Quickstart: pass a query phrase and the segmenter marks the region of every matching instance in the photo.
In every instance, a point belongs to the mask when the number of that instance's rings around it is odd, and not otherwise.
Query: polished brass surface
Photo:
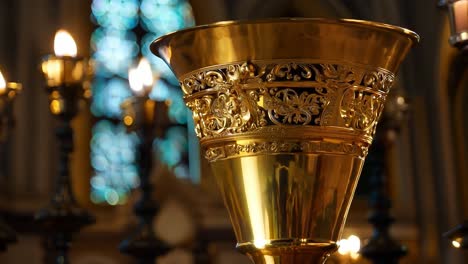
[[[8,135],[11,128],[12,116],[12,107],[14,100],[18,94],[22,93],[22,84],[14,82],[7,82],[2,90],[0,87],[0,142],[7,140]]]
[[[93,62],[90,60],[82,58],[66,56],[58,56],[50,55],[43,58],[41,68],[45,78],[49,96],[49,107],[52,114],[57,115],[75,115],[78,110],[78,103],[80,98],[89,99],[91,96],[90,81],[93,75]]]
[[[156,40],[150,48],[170,65],[180,81],[187,105],[193,112],[196,132],[200,139],[204,155],[209,160],[231,218],[238,242],[237,247],[256,263],[272,264],[321,263],[336,249],[364,160],[396,71],[410,48],[419,39],[416,34],[408,30],[382,24],[352,20],[294,19],[275,19],[258,21],[224,22],[173,33]]]
[[[78,84],[82,84],[87,81],[91,75],[92,69],[92,62],[86,59],[82,58],[63,56],[64,57],[49,55],[44,58],[41,67],[45,77],[47,83],[47,87],[54,87]]]
[[[12,103],[12,102],[16,97],[22,90],[22,85],[21,83],[11,82],[7,82],[4,88],[0,90],[0,116],[2,116],[6,113],[3,112],[6,110],[7,105]]]
[[[418,41],[418,35],[411,31],[394,26],[378,23],[346,19],[340,20],[316,19],[295,19],[285,18],[254,21],[236,21],[222,22],[180,31],[161,37],[151,45],[151,50],[169,64],[177,76],[181,76],[190,72],[213,66],[247,61],[284,59],[288,60],[317,59],[331,61],[353,63],[386,69],[392,72],[396,72],[403,58],[409,50],[412,43]]]

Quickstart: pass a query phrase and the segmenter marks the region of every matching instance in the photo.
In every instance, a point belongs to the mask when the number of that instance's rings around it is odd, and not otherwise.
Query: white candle
[[[455,29],[456,33],[460,33],[463,32],[468,31],[468,0],[462,0],[453,3],[453,9],[455,21]]]

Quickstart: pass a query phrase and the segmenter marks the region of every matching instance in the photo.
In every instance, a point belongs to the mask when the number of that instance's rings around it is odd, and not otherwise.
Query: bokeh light
[[[130,190],[138,186],[138,173],[136,165],[135,167],[136,154],[134,150],[138,141],[136,134],[128,134],[125,127],[120,124],[113,124],[111,121],[103,120],[95,124],[92,132],[93,134],[91,141],[91,164],[95,172],[94,176],[91,179],[91,197],[94,203],[106,202],[110,204],[118,204],[124,202]]]
[[[115,77],[111,79],[96,78],[93,85],[93,99],[91,105],[91,110],[94,115],[100,117],[114,118],[116,119],[120,118],[121,114],[121,105],[124,100],[132,95],[131,90],[130,92],[128,81],[125,79]]]
[[[178,81],[166,64],[151,53],[149,49],[150,43],[158,37],[169,32],[195,25],[191,7],[187,0],[93,0],[91,8],[92,12],[92,19],[98,27],[92,34],[91,41],[92,56],[96,63],[95,72],[95,79],[92,86],[93,98],[91,105],[91,112],[100,120],[95,125],[92,132],[91,149],[91,163],[94,170],[94,174],[90,181],[91,187],[91,200],[95,203],[106,203],[110,205],[124,204],[130,192],[138,186],[138,179],[136,163],[136,146],[139,140],[135,134],[127,134],[124,127],[120,125],[121,113],[120,105],[124,100],[132,95],[128,83],[128,70],[137,60],[140,54],[148,59],[154,72],[154,76],[159,76],[150,95],[153,100],[170,102],[168,113],[170,121],[177,125],[167,130],[164,138],[155,140],[154,149],[160,161],[168,165],[179,178],[190,178],[187,160],[188,147],[187,120],[189,112],[183,100]],[[140,41],[134,31],[140,24],[142,28],[138,29]],[[147,33],[141,34],[142,30]]]
[[[139,1],[137,0],[94,0],[91,7],[92,11],[92,16],[97,24],[102,27],[107,28],[122,30],[128,30],[132,29],[137,25],[138,21]]]
[[[110,77],[113,75],[117,75],[124,78],[127,78],[129,66],[132,64],[138,54],[139,47],[136,41],[136,37],[134,33],[126,31],[120,31],[99,28],[93,32],[91,39],[91,45],[94,52],[93,57],[96,63],[96,75],[106,77]]]

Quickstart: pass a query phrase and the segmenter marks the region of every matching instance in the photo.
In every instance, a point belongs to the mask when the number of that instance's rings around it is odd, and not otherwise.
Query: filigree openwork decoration
[[[317,125],[320,124],[320,114],[324,108],[329,102],[326,91],[325,89],[316,89],[312,92],[304,91],[298,94],[296,90],[288,88],[284,89],[273,88],[266,92],[262,93],[264,100],[264,107],[268,112],[268,116],[271,121],[272,122],[277,125],[287,124],[306,125],[313,124]]]
[[[379,117],[382,112],[385,100],[385,95],[360,90],[348,89],[343,93],[340,110],[341,110],[341,116],[345,122],[346,127],[349,127],[365,131],[370,131],[371,135],[373,133]]]
[[[206,95],[187,102],[187,106],[193,111],[193,117],[196,125],[195,130],[199,137],[214,137],[227,134],[232,134],[255,130],[257,127],[266,126],[265,113],[257,107],[257,101],[254,94],[247,94],[239,88],[228,89],[225,86],[217,91],[216,96],[210,95]]]
[[[309,127],[328,127],[350,129],[362,136],[371,137],[375,131],[375,127],[382,111],[386,95],[394,80],[394,75],[385,69],[364,67],[357,65],[317,62],[296,63],[292,62],[270,63],[266,62],[244,63],[213,67],[190,73],[181,78],[181,84],[187,105],[193,112],[196,133],[203,140],[235,135],[246,132],[255,133],[260,128],[270,126],[286,127],[299,125]],[[206,155],[208,159],[213,160],[225,155],[232,155],[226,145],[221,148],[208,148]],[[267,146],[262,145],[235,147],[254,149],[251,151],[239,151],[248,153],[267,151],[272,152],[273,143]],[[305,149],[294,144],[292,148]],[[359,153],[355,155],[361,156],[365,151]]]

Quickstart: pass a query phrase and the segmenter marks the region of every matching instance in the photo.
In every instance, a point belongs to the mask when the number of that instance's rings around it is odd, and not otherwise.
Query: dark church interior
[[[468,0],[72,0],[1,0],[0,5],[0,170],[0,264],[124,264],[128,263],[187,264],[292,264],[301,263],[360,264],[459,264],[468,263],[468,118],[464,107],[468,100]],[[333,107],[332,85],[340,78],[357,78],[358,74],[343,77],[339,76],[340,65],[358,65],[348,59],[363,53],[394,62],[401,67],[375,65],[363,58],[362,69],[378,66],[379,76],[390,76],[393,85],[387,97],[388,88],[375,88],[365,80],[353,82],[352,112],[341,112],[341,117],[382,106],[376,120],[360,119],[363,123],[347,123],[341,131],[359,131],[326,141],[337,128],[333,127],[306,133],[325,133],[318,145],[294,145],[287,151],[276,145],[236,148],[228,157],[226,144],[222,154],[215,152],[226,140],[249,141],[257,131],[273,127],[304,131],[322,126],[325,121],[303,121],[311,112],[314,119],[326,107]],[[329,190],[335,175],[316,176],[318,181],[303,180],[318,190],[308,199],[309,186],[297,187],[302,171],[289,174],[294,165],[278,165],[290,156],[320,170],[342,172],[345,158],[351,151],[357,177],[346,189]],[[335,50],[333,63],[326,60],[306,64],[295,54],[324,54],[333,48],[321,44],[342,41],[342,47],[354,47],[353,43],[361,43],[355,50]],[[288,117],[278,105],[280,99],[291,101],[313,92],[307,114],[295,112]],[[303,256],[317,253],[323,245],[312,239],[327,236],[314,225],[324,226],[333,221],[337,228],[326,242],[329,249],[313,262]],[[218,111],[208,118],[201,104],[213,91],[217,92],[211,108],[220,107],[224,118],[235,110],[240,110],[241,119],[221,119]],[[271,48],[298,61],[275,67],[260,61]],[[265,224],[278,241],[269,236],[247,242],[246,233],[262,236],[256,221]],[[327,203],[343,196],[344,202],[336,217]],[[351,149],[325,148],[352,137]],[[272,131],[269,139],[281,140],[297,135]],[[361,143],[359,136],[367,122],[371,122],[372,130]],[[398,54],[391,53],[410,39],[414,45]],[[275,172],[276,186],[267,179],[253,176]],[[264,206],[249,199],[270,199],[272,207]],[[260,98],[247,96],[245,91],[266,92]],[[249,124],[237,130],[223,131],[229,125]],[[373,95],[359,107],[358,96]],[[399,40],[392,46],[383,46],[398,34]],[[222,21],[241,21],[188,29]],[[266,119],[267,123],[248,123],[256,117]],[[252,111],[252,107],[260,107],[264,116]],[[245,51],[249,59],[235,60]],[[275,158],[275,169],[260,166],[272,163]],[[337,179],[336,184],[341,187],[347,179]],[[269,24],[279,26],[277,36]],[[295,236],[296,227],[302,230],[301,237]],[[242,178],[231,175],[242,169]],[[219,61],[233,64],[224,69]],[[254,100],[254,105],[235,105]],[[329,215],[321,220],[319,211]],[[210,31],[223,33],[213,37]],[[262,73],[271,70],[274,76]]]

